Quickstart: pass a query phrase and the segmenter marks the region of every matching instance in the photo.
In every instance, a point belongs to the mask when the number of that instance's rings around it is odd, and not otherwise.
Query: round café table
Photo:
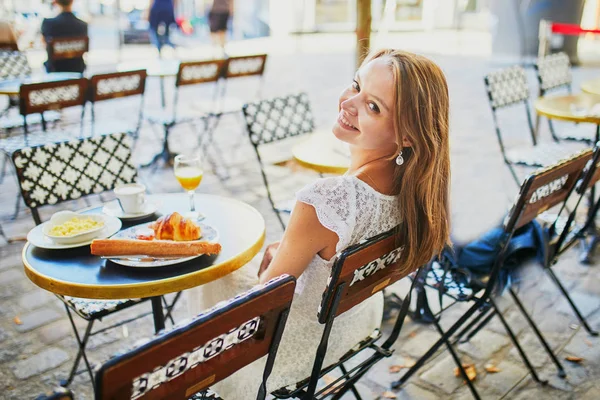
[[[164,319],[160,296],[192,288],[218,279],[240,268],[250,261],[260,251],[265,239],[265,222],[260,213],[249,205],[237,200],[220,196],[201,194],[196,194],[196,208],[206,216],[204,222],[218,230],[219,242],[222,246],[221,254],[210,256],[202,256],[184,263],[156,268],[137,268],[120,265],[90,254],[90,246],[61,250],[50,250],[39,248],[27,243],[21,253],[26,275],[36,285],[55,294],[92,299],[106,299],[151,298],[156,332],[164,328]],[[155,220],[159,215],[175,211],[183,213],[189,210],[189,198],[183,194],[169,194],[147,195],[147,201],[160,203],[157,213],[145,220],[128,223],[123,222],[123,229],[142,223]],[[84,211],[88,213],[101,213],[102,206]]]
[[[161,104],[163,108],[166,107],[164,80],[165,77],[175,77],[178,73],[180,61],[171,59],[154,59],[152,60],[148,60],[141,62],[125,62],[117,65],[117,71],[121,72],[126,71],[142,69],[146,70],[148,76],[154,77],[158,77],[160,82]]]
[[[596,79],[589,80],[582,83],[581,86],[582,91],[586,92],[587,93],[600,96],[600,78],[596,78]]]
[[[295,145],[292,149],[292,153],[295,161],[302,166],[316,171],[320,173],[343,174],[346,172],[350,164],[350,154],[345,143],[340,141],[329,131],[318,131],[310,136],[308,139]]]
[[[51,72],[53,73],[35,74],[27,77],[10,79],[0,81],[0,95],[5,95],[14,96],[19,95],[20,87],[23,84],[31,84],[53,82],[71,79],[76,79],[81,77],[82,75],[78,73],[68,72]]]

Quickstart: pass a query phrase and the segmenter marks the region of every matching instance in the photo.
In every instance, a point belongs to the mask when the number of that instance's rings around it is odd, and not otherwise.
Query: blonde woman
[[[333,128],[333,135],[350,145],[351,165],[345,176],[320,179],[299,191],[289,224],[280,242],[268,246],[258,272],[260,283],[285,273],[298,278],[295,297],[280,346],[274,368],[268,382],[268,391],[293,384],[309,376],[323,328],[317,321],[317,311],[328,278],[335,254],[350,245],[388,230],[399,224],[405,248],[402,259],[407,267],[419,267],[442,250],[449,237],[449,218],[448,211],[450,172],[448,126],[449,114],[448,90],[445,78],[439,67],[427,58],[398,50],[380,50],[369,55],[339,98],[339,113]],[[334,323],[324,365],[331,364],[382,324],[383,296],[379,293],[341,315]],[[224,278],[200,289],[201,298],[195,305],[202,308],[233,295],[258,282],[252,267],[248,266]],[[214,387],[223,398],[232,400],[253,398],[261,381],[264,363],[259,361],[239,371]]]

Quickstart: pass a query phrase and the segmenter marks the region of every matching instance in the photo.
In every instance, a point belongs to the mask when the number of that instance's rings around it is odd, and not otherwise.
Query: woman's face
[[[388,151],[393,154],[397,149],[396,136],[393,125],[394,115],[396,111],[394,99],[395,85],[393,76],[390,66],[386,64],[384,58],[377,58],[360,68],[357,72],[354,80],[342,93],[339,100],[339,114],[333,129],[333,133],[338,139],[363,149]]]

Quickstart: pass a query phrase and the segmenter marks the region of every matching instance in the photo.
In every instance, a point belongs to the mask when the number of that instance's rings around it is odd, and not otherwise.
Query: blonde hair
[[[390,49],[372,51],[363,61],[363,65],[377,58],[383,58],[391,68],[395,83],[395,104],[394,127],[399,147],[403,152],[404,163],[395,169],[395,192],[399,194],[399,206],[401,221],[399,238],[404,249],[402,258],[403,268],[411,271],[429,262],[432,257],[440,253],[449,240],[450,223],[449,218],[450,159],[449,152],[449,99],[447,83],[444,74],[434,62],[422,56],[402,51]],[[406,148],[402,148],[403,138],[407,138],[412,146]]]

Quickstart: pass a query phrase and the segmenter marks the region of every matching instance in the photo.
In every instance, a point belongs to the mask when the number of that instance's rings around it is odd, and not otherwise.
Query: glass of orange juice
[[[196,188],[200,185],[203,177],[203,171],[202,160],[199,155],[192,156],[182,155],[176,155],[174,162],[174,170],[175,176],[182,188],[188,192],[190,200],[190,212],[186,216],[190,218],[199,220],[205,217],[200,213],[196,212],[194,197]]]

